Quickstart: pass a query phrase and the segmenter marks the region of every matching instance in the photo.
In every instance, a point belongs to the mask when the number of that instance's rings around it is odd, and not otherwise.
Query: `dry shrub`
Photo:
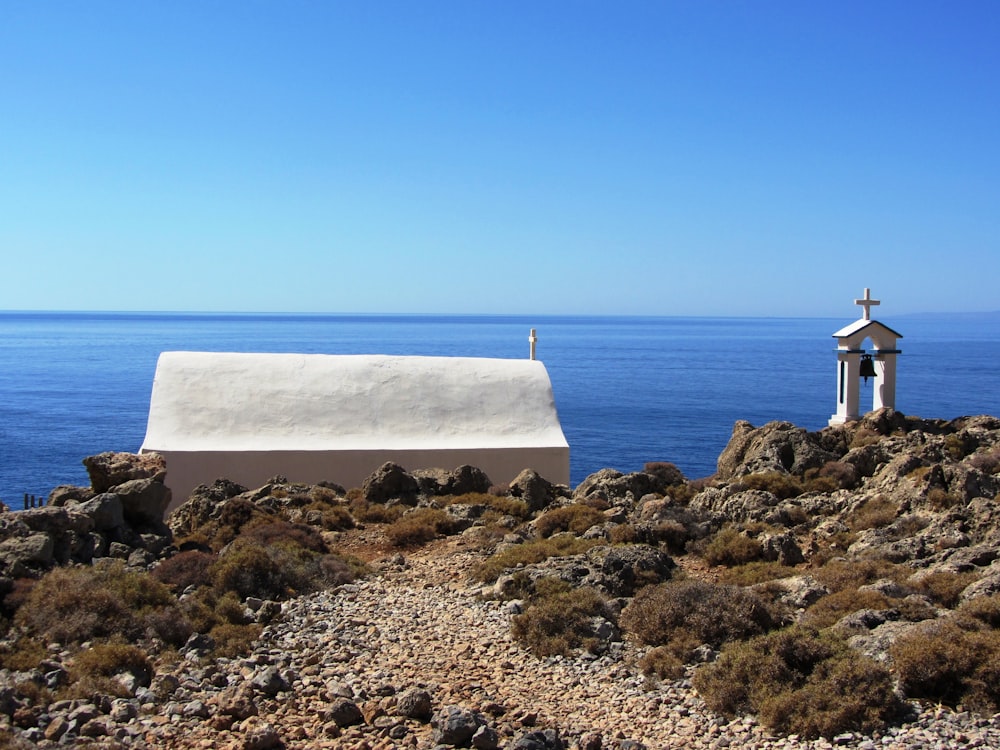
[[[773,471],[750,474],[742,477],[738,480],[738,488],[744,490],[759,490],[769,492],[780,499],[789,499],[802,495],[804,488],[797,476],[781,472]]]
[[[57,568],[46,574],[32,589],[16,615],[15,623],[26,628],[27,632],[64,644],[75,643],[118,635],[133,641],[144,635],[146,630],[160,620],[156,618],[151,622],[146,616],[164,609],[176,613],[176,602],[167,587],[147,574],[127,570],[121,560],[100,560],[92,566]]]
[[[349,493],[351,513],[356,520],[363,523],[391,523],[399,519],[407,509],[403,506],[398,504],[394,505],[387,505],[380,503],[370,503],[361,495],[359,489],[359,495],[353,496]]]
[[[212,628],[209,634],[215,644],[213,654],[218,657],[227,658],[235,658],[250,653],[254,645],[259,638],[263,628],[257,624],[243,624],[223,623]]]
[[[668,644],[676,638],[695,638],[699,644],[704,643],[716,648],[729,641],[745,639],[771,630],[779,624],[779,616],[764,599],[752,591],[735,586],[719,585],[697,580],[680,580],[646,587],[640,590],[621,614],[621,625],[644,643],[655,646]]]
[[[138,646],[117,642],[97,644],[79,653],[74,657],[70,670],[70,686],[67,692],[67,697],[89,697],[97,693],[108,694],[120,697],[130,697],[124,685],[113,678],[117,675],[128,673],[133,675],[140,684],[149,685],[154,672],[152,663],[145,652]]]
[[[971,620],[989,628],[1000,628],[1000,594],[977,597],[962,603],[957,610],[957,616],[964,620]]]
[[[901,637],[890,648],[892,663],[901,688],[907,697],[931,700],[954,706],[960,705],[989,714],[996,713],[1000,708],[1000,631],[970,620],[952,619],[944,622],[937,622]]]
[[[926,499],[929,506],[934,510],[941,511],[951,508],[961,503],[960,499],[943,489],[938,487],[934,487],[928,491]]]
[[[683,678],[685,673],[685,661],[677,656],[668,646],[658,646],[651,649],[642,656],[638,663],[641,672],[645,675],[655,677],[661,680],[678,680]]]
[[[889,525],[897,519],[898,507],[894,502],[880,495],[866,500],[847,515],[845,522],[852,531],[857,532],[874,528],[881,528]]]
[[[844,589],[822,597],[808,608],[802,619],[803,624],[817,628],[823,628],[833,625],[843,617],[854,612],[865,609],[878,610],[883,610],[891,608],[892,604],[883,594],[869,590],[861,591],[857,589]]]
[[[385,531],[387,539],[395,547],[416,547],[431,541],[440,535],[447,535],[454,532],[455,526],[454,519],[445,511],[434,508],[417,508],[408,512],[388,526]]]
[[[989,475],[994,475],[1000,472],[1000,446],[995,446],[987,451],[981,451],[974,454],[970,457],[968,462],[971,467]]]
[[[726,569],[720,572],[719,583],[742,586],[751,586],[797,575],[801,572],[793,567],[783,565],[775,561],[754,561]]]
[[[725,527],[712,537],[697,545],[697,552],[711,565],[723,565],[729,567],[745,564],[762,559],[764,551],[760,542],[739,531],[732,527]]]
[[[644,463],[643,472],[654,476],[661,480],[666,486],[671,486],[685,485],[687,482],[686,478],[679,468],[674,464],[670,462],[663,462],[658,461]]]
[[[36,638],[22,636],[12,640],[4,640],[0,646],[0,668],[15,671],[28,671],[37,667],[41,661],[50,655],[44,643]]]
[[[248,525],[241,536],[245,541],[267,547],[276,546],[289,546],[321,554],[326,553],[328,549],[320,533],[315,529],[304,524],[292,523],[282,520],[260,519],[256,522]]]
[[[837,488],[850,489],[854,488],[857,484],[859,479],[856,467],[851,464],[840,461],[829,461],[821,467],[818,473],[819,477],[832,479],[836,484]]]
[[[546,539],[540,539],[509,547],[475,565],[472,571],[473,577],[483,582],[492,583],[507,569],[536,564],[553,557],[568,556],[580,554],[603,542],[596,540],[587,540],[563,533]]]
[[[468,493],[450,498],[450,504],[476,505],[483,505],[502,515],[524,520],[530,516],[530,511],[527,504],[524,500],[508,496],[506,492],[494,494],[495,487],[491,487],[489,493]]]
[[[589,587],[575,588],[558,579],[548,578],[535,581],[533,593],[523,614],[512,617],[512,635],[537,656],[567,655],[579,648],[594,652],[599,642],[594,632],[593,623],[594,618],[603,618],[608,614],[604,598],[595,590]]]
[[[858,448],[877,443],[882,437],[879,433],[869,428],[863,427],[859,427],[856,431],[849,446],[850,449]]]
[[[179,593],[184,591],[191,586],[198,587],[210,584],[209,568],[216,558],[216,554],[195,550],[190,550],[181,552],[159,563],[153,570],[151,574],[155,579],[168,586],[174,591]]]
[[[815,568],[811,572],[814,578],[833,592],[845,589],[855,589],[882,579],[888,579],[901,583],[912,574],[913,570],[902,565],[875,558],[867,558],[858,560],[835,559],[827,561],[822,567]]]
[[[693,679],[696,687],[710,709],[730,717],[747,713],[757,713],[761,722],[774,732],[784,734],[795,733],[807,738],[828,737],[847,731],[872,732],[880,729],[899,712],[900,705],[894,693],[890,675],[884,667],[850,649],[843,640],[833,635],[797,626],[726,646],[717,662],[698,669]]]
[[[940,606],[951,609],[958,605],[962,591],[969,585],[979,578],[979,573],[973,572],[935,571],[921,578],[915,586],[918,592],[924,594]]]
[[[538,517],[535,522],[535,530],[539,536],[545,538],[557,533],[566,532],[581,534],[593,526],[602,524],[607,520],[602,512],[595,508],[580,504],[573,504],[552,509],[545,512]]]

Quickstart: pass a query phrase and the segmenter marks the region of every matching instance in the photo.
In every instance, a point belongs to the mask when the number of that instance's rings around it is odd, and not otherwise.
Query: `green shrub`
[[[455,527],[454,519],[445,511],[434,508],[416,508],[406,513],[400,518],[389,525],[385,530],[386,536],[391,544],[395,547],[416,547],[431,541],[441,535],[453,534]]]
[[[512,546],[476,564],[472,570],[472,576],[481,582],[492,583],[506,570],[522,566],[537,564],[549,558],[581,554],[602,542],[598,540],[587,540],[563,533],[546,539],[539,539]]]
[[[762,559],[764,551],[760,542],[739,531],[732,527],[727,526],[714,535],[697,546],[696,550],[711,565],[722,565],[730,567],[745,564]]]
[[[890,648],[893,669],[899,680],[900,687],[907,697],[937,701],[951,706],[959,705],[992,715],[1000,709],[1000,631],[967,621],[951,620],[925,626],[898,639]]]
[[[568,532],[580,534],[593,526],[603,524],[607,519],[600,510],[582,504],[573,504],[565,506],[554,508],[543,513],[535,521],[535,530],[539,536],[545,538],[561,532]]]
[[[900,707],[888,671],[877,663],[851,650],[843,640],[833,635],[797,626],[728,645],[715,663],[700,668],[694,675],[694,685],[710,708],[729,717],[756,712],[762,724],[779,734],[795,733],[807,738],[828,737],[847,731],[870,733],[882,729],[898,712]]]
[[[704,643],[716,648],[729,641],[745,639],[772,629],[780,624],[778,616],[764,599],[752,591],[734,586],[719,585],[697,580],[679,580],[646,587],[640,590],[621,614],[621,624],[642,642],[654,646],[667,644],[677,638],[695,638],[699,644]]]
[[[536,656],[566,655],[579,648],[594,652],[599,645],[592,626],[593,618],[607,615],[605,600],[596,590],[588,587],[575,588],[558,579],[540,579],[534,583],[534,591],[523,614],[512,617],[512,636],[521,642]]]

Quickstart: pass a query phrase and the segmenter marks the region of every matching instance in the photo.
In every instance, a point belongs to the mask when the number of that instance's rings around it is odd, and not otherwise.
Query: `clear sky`
[[[824,316],[854,316],[852,300],[870,286],[882,313],[1000,310],[1000,2],[849,1],[495,0],[194,1],[0,0],[0,309]]]

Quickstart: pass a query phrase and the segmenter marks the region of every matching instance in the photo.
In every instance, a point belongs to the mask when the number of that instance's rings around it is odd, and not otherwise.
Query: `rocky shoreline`
[[[682,674],[657,678],[642,666],[652,646],[618,628],[617,619],[641,586],[682,579],[712,581],[773,569],[775,577],[744,588],[768,593],[793,622],[817,618],[815,604],[841,595],[821,575],[827,562],[874,561],[904,575],[843,589],[865,605],[836,614],[831,627],[874,664],[891,664],[891,644],[906,634],[955,622],[960,602],[985,601],[1000,593],[1000,516],[995,503],[1000,477],[1000,420],[985,416],[938,423],[884,411],[848,428],[811,433],[780,422],[757,428],[739,422],[711,483],[688,483],[667,465],[630,475],[604,470],[571,491],[527,473],[501,492],[472,468],[411,474],[387,466],[352,496],[366,508],[404,519],[435,513],[449,522],[425,540],[404,542],[388,519],[359,523],[360,509],[340,487],[303,487],[279,481],[253,491],[223,482],[202,489],[166,526],[157,517],[163,466],[116,453],[90,462],[92,487],[57,489],[48,507],[0,515],[0,579],[14,626],[0,644],[0,747],[178,748],[416,748],[449,747],[598,750],[602,748],[891,748],[1000,747],[1000,714],[905,696],[902,714],[876,731],[841,731],[817,738],[775,733],[751,712],[728,718],[710,709],[691,681],[699,662],[688,662]],[[262,519],[286,519],[300,531],[324,526],[325,545],[364,559],[366,575],[289,597],[241,596],[240,614],[257,635],[244,653],[219,656],[205,632],[193,632],[171,647],[148,636],[138,638],[155,658],[150,669],[114,673],[115,690],[62,698],[89,643],[51,642],[34,668],[8,665],[32,626],[12,608],[26,597],[20,589],[53,568],[119,560],[123,570],[150,571],[194,546],[217,555],[235,546],[222,535],[237,514],[248,530]],[[543,578],[604,591],[610,611],[592,622],[596,646],[541,657],[512,633],[512,623],[532,605],[517,596],[518,587]],[[589,544],[588,550],[518,566],[497,577],[472,574],[481,563],[543,539],[558,510],[598,517],[569,537]],[[714,562],[709,544],[724,538],[754,547],[752,562]],[[922,583],[929,575],[961,584],[947,606]],[[522,505],[529,523],[489,510],[487,489],[501,508]],[[178,588],[178,612],[195,600],[197,585]],[[481,497],[479,506],[447,503],[458,495]],[[701,660],[718,659],[718,645],[699,649]],[[315,510],[318,497],[331,498],[328,511]]]

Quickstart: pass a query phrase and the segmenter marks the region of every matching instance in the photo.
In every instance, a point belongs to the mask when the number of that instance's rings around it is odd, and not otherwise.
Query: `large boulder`
[[[450,496],[488,492],[492,484],[489,477],[480,469],[466,464],[451,471],[438,468],[412,471],[412,475],[416,479],[421,492],[427,495]]]
[[[364,480],[361,489],[366,502],[383,504],[392,500],[411,505],[416,504],[419,496],[420,488],[417,479],[402,467],[392,462],[386,462]]]
[[[94,493],[100,494],[128,481],[139,479],[155,479],[162,482],[166,475],[166,463],[162,456],[154,453],[136,454],[121,452],[105,452],[82,459],[88,473]]]
[[[641,472],[626,474],[613,469],[602,469],[585,478],[572,494],[575,502],[588,502],[601,501],[612,505],[633,504],[649,494],[663,495],[669,486],[667,477]]]
[[[171,490],[158,479],[151,478],[129,480],[116,486],[114,492],[120,499],[125,520],[139,531],[150,530],[159,533],[165,532],[164,515],[171,499]]]
[[[540,511],[556,501],[560,494],[558,487],[545,479],[533,469],[523,469],[510,484],[509,489],[510,495],[524,501],[531,512]]]
[[[744,419],[735,423],[730,441],[719,457],[717,464],[719,481],[729,481],[750,474],[770,472],[792,473],[800,476],[807,470],[813,468],[819,469],[828,462],[840,458],[837,454],[822,448],[818,436],[788,422],[777,421],[768,423],[757,429]]]

